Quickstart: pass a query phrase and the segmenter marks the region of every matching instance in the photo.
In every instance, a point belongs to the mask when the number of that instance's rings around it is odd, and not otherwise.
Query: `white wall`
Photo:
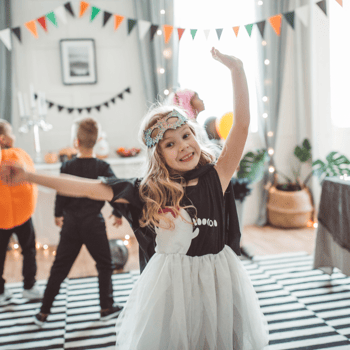
[[[33,84],[36,91],[45,91],[47,99],[64,106],[81,107],[100,104],[122,91],[127,87],[131,87],[131,94],[124,94],[124,100],[118,99],[118,103],[107,108],[103,106],[100,112],[94,110],[89,114],[84,110],[81,115],[76,111],[70,114],[65,110],[58,112],[56,106],[48,110],[47,121],[53,125],[53,129],[48,132],[40,132],[42,152],[56,151],[70,144],[70,128],[73,120],[79,117],[91,116],[97,119],[107,133],[108,140],[112,151],[121,146],[130,147],[138,147],[137,135],[139,123],[146,109],[146,103],[144,98],[137,42],[138,30],[135,26],[129,37],[127,31],[126,18],[118,30],[114,32],[114,20],[112,16],[106,26],[102,28],[103,10],[134,19],[132,3],[130,0],[101,0],[93,3],[102,10],[94,20],[90,23],[91,6],[83,17],[79,19],[79,1],[71,1],[76,17],[72,18],[67,11],[67,24],[63,24],[58,18],[58,29],[47,19],[48,34],[37,24],[39,39],[35,38],[23,25],[26,22],[40,17],[66,2],[66,0],[12,0],[12,27],[20,25],[22,30],[22,44],[18,43],[17,39],[13,37],[14,46],[13,51],[13,122],[17,136],[17,146],[26,150],[29,154],[34,155],[34,144],[32,132],[25,134],[18,134],[19,120],[17,97],[17,91],[29,92],[29,83]],[[62,84],[59,40],[68,38],[91,38],[95,40],[97,64],[97,84],[67,86]]]

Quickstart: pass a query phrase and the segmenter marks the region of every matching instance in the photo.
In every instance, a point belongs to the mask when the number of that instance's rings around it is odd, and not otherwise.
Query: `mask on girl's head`
[[[155,124],[146,130],[144,132],[145,139],[147,147],[150,148],[159,142],[163,137],[165,132],[170,129],[176,129],[178,128],[187,122],[187,118],[180,113],[175,109],[169,113],[165,116],[157,120]]]

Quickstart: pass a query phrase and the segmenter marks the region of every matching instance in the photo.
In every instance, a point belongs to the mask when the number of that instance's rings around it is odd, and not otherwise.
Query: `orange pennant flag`
[[[33,34],[35,38],[38,38],[38,34],[37,32],[35,20],[27,22],[24,24],[27,29]]]
[[[164,35],[166,45],[169,41],[171,37],[173,30],[173,26],[169,25],[163,25]]]
[[[115,15],[115,25],[114,29],[117,30],[120,25],[121,24],[125,17],[123,17],[125,16]]]
[[[269,18],[268,20],[270,23],[272,27],[278,36],[280,36],[281,28],[282,15],[280,14]]]
[[[86,11],[89,6],[89,3],[85,2],[86,1],[81,1],[80,4],[80,12],[79,17],[82,17]]]
[[[335,0],[340,4],[338,5],[343,6],[343,1],[341,0]]]
[[[239,29],[241,27],[237,26],[235,27],[233,27],[233,29],[237,38],[238,35]]]

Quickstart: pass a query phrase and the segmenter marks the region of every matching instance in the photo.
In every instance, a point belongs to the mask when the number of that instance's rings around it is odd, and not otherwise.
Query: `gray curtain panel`
[[[168,44],[165,44],[163,35],[159,36],[156,33],[152,41],[150,31],[146,34],[143,39],[139,39],[139,49],[145,95],[147,102],[151,104],[158,100],[161,102],[167,97],[164,92],[167,88],[170,92],[174,90],[178,87],[178,35],[174,27],[174,31]],[[135,15],[137,19],[151,22],[154,25],[158,25],[159,29],[163,30],[163,24],[174,25],[174,0],[133,0]],[[159,74],[160,67],[165,69],[164,74]],[[165,10],[165,14],[161,14],[160,10]]]
[[[281,91],[284,73],[284,67],[286,48],[286,31],[284,27],[288,25],[284,19],[282,19],[281,35],[277,36],[270,24],[266,20],[264,36],[267,45],[263,47],[261,36],[257,36],[257,56],[258,72],[256,85],[257,91],[259,118],[259,133],[266,148],[272,147],[274,149],[276,143],[279,118],[279,113],[281,98]],[[266,169],[264,178],[259,189],[262,191],[261,202],[258,207],[260,209],[258,219],[256,224],[262,226],[267,224],[267,215],[268,185],[274,181],[274,175],[268,172],[268,166],[275,166],[274,162],[272,158]],[[284,13],[289,11],[289,2],[285,1],[281,1],[269,0],[264,2],[263,6],[257,6],[257,20],[263,20],[280,13]],[[268,113],[268,119],[261,118],[264,112]],[[273,137],[266,136],[268,131],[273,131]],[[264,64],[264,59],[269,59],[270,63],[268,66]],[[267,102],[262,101],[263,96],[269,97]]]
[[[1,41],[0,46],[0,118],[7,120],[11,123],[11,105],[12,107],[11,98],[11,53],[7,49]],[[11,23],[10,18],[10,0],[0,0],[0,30],[2,30],[10,27]]]

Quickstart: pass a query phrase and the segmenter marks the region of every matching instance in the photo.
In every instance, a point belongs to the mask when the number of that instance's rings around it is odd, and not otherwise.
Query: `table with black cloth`
[[[314,261],[314,268],[319,268],[328,274],[332,273],[334,267],[338,268],[345,274],[350,276],[350,181],[341,179],[336,177],[326,178],[323,183],[318,218],[318,225]]]

